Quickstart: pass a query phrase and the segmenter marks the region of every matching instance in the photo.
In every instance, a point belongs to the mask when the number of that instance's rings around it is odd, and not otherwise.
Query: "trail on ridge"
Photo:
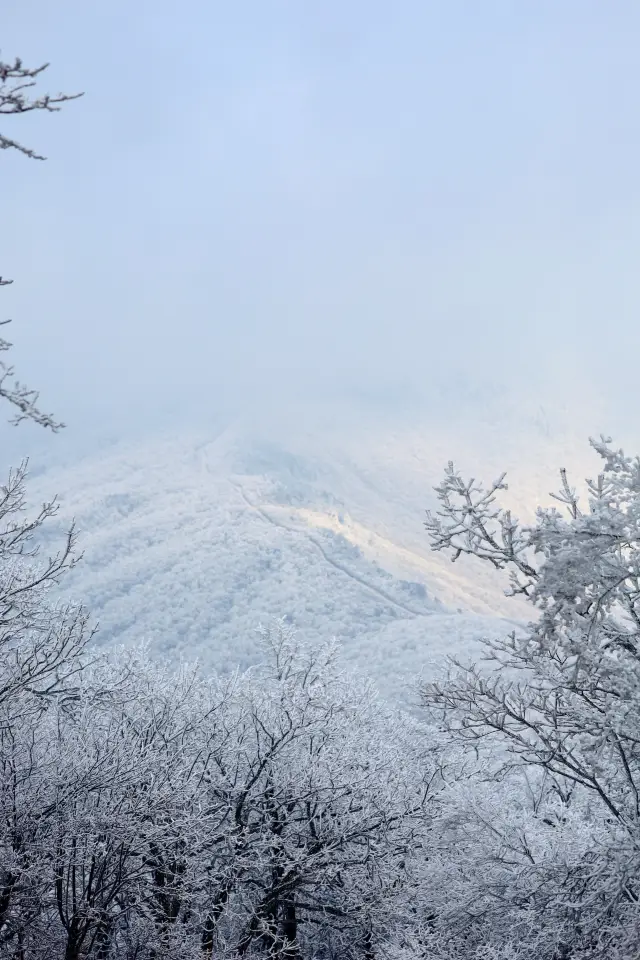
[[[230,484],[235,488],[249,508],[256,512],[268,522],[274,526],[294,534],[302,535],[312,543],[320,553],[326,562],[339,571],[358,583],[370,592],[408,614],[413,618],[428,616],[424,611],[418,611],[413,609],[379,588],[371,584],[359,575],[331,557],[326,551],[320,542],[311,534],[286,524],[274,518],[262,507],[250,501],[241,485],[230,479]]]

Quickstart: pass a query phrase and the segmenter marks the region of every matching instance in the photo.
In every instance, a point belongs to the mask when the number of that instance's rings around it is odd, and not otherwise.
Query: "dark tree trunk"
[[[211,955],[213,951],[215,931],[219,919],[230,894],[230,887],[225,887],[218,893],[214,899],[212,907],[205,920],[202,928],[201,943],[202,949],[205,954]]]
[[[64,960],[79,960],[81,951],[82,939],[73,920],[67,932],[67,942],[65,950]]]
[[[289,900],[284,902],[282,912],[281,928],[283,944],[282,955],[283,960],[298,960],[299,956],[297,938],[298,928],[295,901]]]

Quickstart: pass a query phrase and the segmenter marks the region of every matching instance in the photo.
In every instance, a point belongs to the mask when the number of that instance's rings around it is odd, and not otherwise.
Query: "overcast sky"
[[[0,160],[1,273],[16,281],[2,292],[2,313],[15,319],[16,361],[24,378],[41,386],[47,405],[73,425],[129,418],[189,417],[243,397],[263,402],[289,384],[335,394],[346,389],[419,391],[434,377],[507,378],[513,383],[568,384],[572,404],[606,400],[620,412],[635,412],[640,331],[640,4],[622,0],[431,0],[228,0],[1,0],[0,45],[4,60],[19,54],[30,65],[49,59],[46,88],[86,94],[58,115],[2,119],[2,130],[47,154],[45,165],[6,153]]]

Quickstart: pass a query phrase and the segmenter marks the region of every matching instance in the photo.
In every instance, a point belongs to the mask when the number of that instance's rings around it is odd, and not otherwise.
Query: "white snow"
[[[516,512],[531,516],[535,505],[554,487],[558,466],[578,464],[577,479],[583,477],[581,456],[588,445],[542,435],[518,444],[496,421],[434,425],[424,421],[407,424],[359,414],[340,418],[297,414],[277,423],[246,418],[216,432],[196,431],[111,448],[69,465],[48,469],[30,481],[34,500],[62,491],[59,528],[75,516],[85,557],[69,578],[64,589],[86,602],[100,622],[99,643],[148,641],[169,656],[197,657],[208,667],[224,671],[253,662],[257,649],[256,627],[277,617],[287,617],[309,641],[338,636],[347,661],[373,675],[384,694],[406,700],[421,673],[440,671],[446,654],[471,652],[480,636],[508,631],[528,614],[521,604],[502,595],[507,582],[493,569],[462,559],[453,566],[446,556],[432,553],[423,527],[424,509],[434,505],[433,489],[448,459],[455,459],[464,471],[491,481],[502,469],[515,468],[514,491],[508,492]]]

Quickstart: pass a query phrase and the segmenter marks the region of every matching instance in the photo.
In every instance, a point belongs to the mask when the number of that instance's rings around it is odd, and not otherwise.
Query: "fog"
[[[534,395],[551,410],[558,399],[578,416],[593,409],[595,428],[623,429],[634,423],[636,358],[640,344],[638,262],[640,251],[640,114],[638,110],[640,8],[632,2],[457,2],[330,0],[314,3],[237,0],[232,3],[155,0],[3,0],[0,18],[2,56],[51,62],[42,89],[86,92],[59,114],[3,118],[3,130],[48,155],[44,164],[8,152],[1,158],[2,274],[16,281],[2,292],[2,315],[14,317],[15,362],[22,378],[41,387],[43,403],[84,436],[186,423],[246,407],[360,396],[386,407],[434,402],[433,384],[504,385],[507,392]]]

